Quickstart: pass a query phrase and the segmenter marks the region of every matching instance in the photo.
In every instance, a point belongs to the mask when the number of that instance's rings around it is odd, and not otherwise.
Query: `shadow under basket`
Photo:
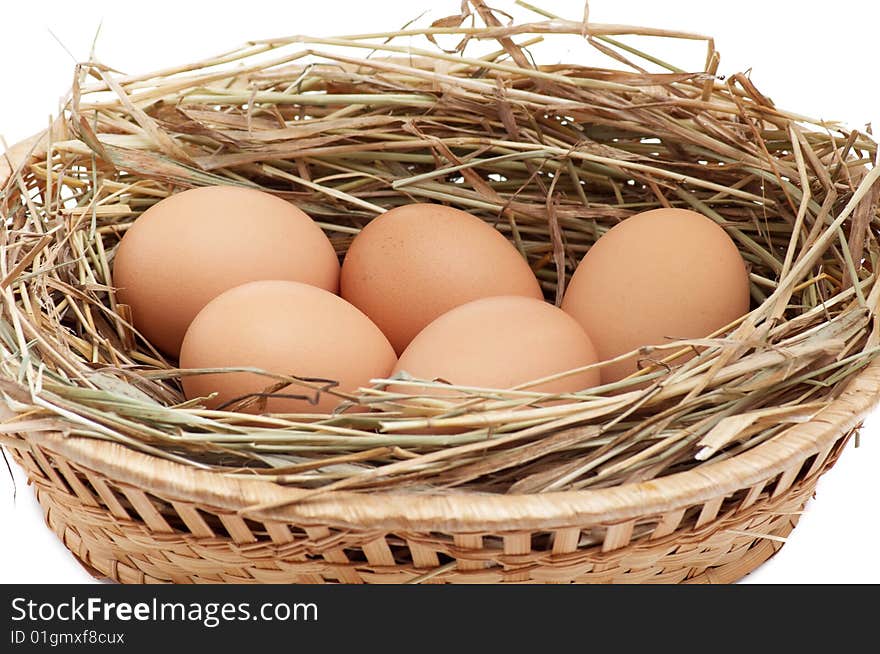
[[[80,106],[84,93],[75,92],[65,114],[47,132],[12,148],[0,162],[3,259],[0,382],[0,443],[27,473],[50,527],[93,575],[127,583],[726,583],[740,579],[782,548],[822,475],[836,460],[880,395],[876,315],[878,173],[867,164],[877,145],[865,134],[843,139],[801,130],[741,75],[719,81],[713,43],[705,72],[652,75],[561,65],[535,69],[502,33],[500,53],[461,63],[408,58],[333,61],[322,67],[298,63],[296,52],[267,71],[254,64],[221,88],[210,74],[169,86],[167,98],[153,88],[155,77],[109,79],[109,68],[87,64],[97,92],[119,96]],[[753,298],[760,306],[717,349],[734,358],[753,348],[753,374],[771,379],[757,391],[743,372],[718,381],[714,364],[699,388],[687,364],[663,374],[677,380],[681,397],[716,392],[731,379],[740,384],[723,415],[738,419],[740,409],[777,420],[766,438],[654,477],[631,475],[620,482],[533,492],[490,492],[461,484],[452,492],[396,487],[292,487],[242,472],[238,462],[222,470],[156,454],[155,440],[133,441],[133,419],[89,420],[87,376],[103,374],[119,389],[148,367],[150,351],[116,310],[107,257],[94,277],[53,270],[93,257],[110,256],[123,229],[153,201],[181,188],[225,181],[251,181],[305,207],[329,230],[338,254],[369,219],[395,203],[454,199],[516,240],[550,298],[601,230],[647,207],[694,204],[741,237],[751,258]],[[165,385],[150,407],[175,414],[161,425],[174,437],[182,400],[172,364],[150,369]],[[656,407],[634,399],[633,413],[574,415],[571,426],[612,424]],[[511,34],[585,33],[579,22],[550,21]],[[758,340],[776,328],[824,341],[786,349],[794,340]],[[711,401],[692,410],[698,418],[675,427],[686,433],[717,408]],[[60,403],[44,399],[49,382],[77,391]],[[763,427],[745,423],[722,438],[722,447]],[[804,243],[834,258],[831,266],[798,249]],[[763,237],[778,257],[761,269]],[[475,451],[492,435],[477,422]],[[571,405],[608,397],[572,393]],[[748,140],[767,136],[773,155]],[[768,225],[768,206],[778,209],[773,231]],[[391,438],[384,424],[366,435]],[[69,335],[57,352],[45,343]],[[273,53],[273,43],[245,50]],[[794,415],[804,397],[810,413]],[[507,51],[521,68],[499,59]],[[591,37],[603,35],[602,26],[590,26]],[[52,256],[40,254],[54,238]],[[777,204],[761,203],[773,191]]]

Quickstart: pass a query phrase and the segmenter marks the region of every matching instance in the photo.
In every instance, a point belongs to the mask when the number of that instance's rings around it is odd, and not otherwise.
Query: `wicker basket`
[[[263,481],[234,480],[136,452],[117,444],[59,435],[21,433],[1,439],[31,480],[49,526],[92,574],[126,583],[496,583],[519,582],[564,583],[728,583],[738,580],[780,550],[821,475],[830,468],[879,395],[880,362],[875,362],[853,379],[838,399],[813,420],[788,431],[786,435],[729,460],[647,482],[605,489],[530,495],[371,495],[335,492],[246,519],[237,513],[246,507],[295,499],[302,492]],[[38,137],[12,149],[10,160],[17,163],[26,152],[39,159]],[[13,416],[4,406],[4,420]]]
[[[783,434],[731,458],[645,482],[600,489],[524,495],[330,492],[300,500],[304,491],[260,480],[233,478],[145,454],[116,443],[60,433],[27,432],[27,419],[0,404],[0,419],[17,418],[22,429],[0,431],[0,442],[26,471],[52,530],[93,574],[126,583],[531,583],[725,583],[737,580],[777,552],[795,525],[820,476],[833,465],[845,444],[874,405],[880,390],[880,361],[875,361],[853,376],[838,397],[810,421],[789,427]],[[11,165],[46,159],[45,133],[12,148],[8,154]],[[246,508],[270,504],[279,507],[241,516]],[[0,185],[10,174],[6,161],[0,160]]]

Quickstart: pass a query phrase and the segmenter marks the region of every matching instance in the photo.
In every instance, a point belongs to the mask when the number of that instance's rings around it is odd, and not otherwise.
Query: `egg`
[[[478,298],[500,295],[516,295],[542,299],[540,285],[525,259],[505,237],[487,223],[463,211],[437,204],[417,203],[394,208],[372,220],[354,239],[343,261],[340,280],[340,295],[367,314],[384,332],[398,353],[402,352],[414,337],[433,320],[453,308]]]
[[[347,393],[369,384],[369,379],[387,377],[397,361],[392,346],[374,323],[351,304],[326,290],[298,282],[267,280],[247,283],[226,291],[208,302],[191,323],[181,346],[180,367],[187,369],[200,368],[253,367],[283,375],[319,378],[336,382],[336,389]],[[224,407],[227,403],[264,390],[276,383],[274,379],[253,373],[236,372],[189,375],[181,377],[185,396],[190,399],[218,393],[204,404],[210,408]],[[322,393],[313,404],[316,393],[301,386],[289,385],[267,400],[265,406],[258,404],[245,409],[253,413],[328,413],[343,400],[328,393]]]
[[[319,226],[304,212],[284,200],[259,190],[230,186],[213,186],[187,190],[167,197],[145,211],[126,232],[116,251],[113,266],[113,281],[117,290],[116,301],[130,306],[134,327],[158,349],[171,356],[177,356],[186,330],[195,316],[210,300],[226,290],[247,282],[266,279],[299,281],[334,292],[338,290],[339,262],[332,245]]]
[[[579,264],[565,292],[562,308],[576,319],[590,336],[602,361],[643,347],[668,343],[672,340],[706,337],[749,311],[749,279],[746,266],[738,248],[722,227],[703,215],[685,209],[663,208],[637,214],[614,226],[590,248]],[[602,368],[602,383],[614,383],[638,370],[638,355]],[[672,353],[667,349],[660,358]]]
[[[457,307],[435,319],[415,337],[400,357],[395,368],[395,374],[403,371],[417,378],[429,380],[438,379],[456,385],[504,389],[567,371],[595,364],[598,360],[591,340],[575,320],[560,309],[544,301],[522,296],[502,296],[479,299]],[[530,386],[526,390],[548,393],[565,393],[591,388],[599,383],[599,370],[589,369],[572,375]],[[401,385],[399,390],[411,393],[423,392],[415,387]],[[433,394],[444,394],[441,388]]]

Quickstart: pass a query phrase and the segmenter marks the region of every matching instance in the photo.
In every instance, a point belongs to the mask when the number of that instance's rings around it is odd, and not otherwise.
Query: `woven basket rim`
[[[851,379],[840,395],[809,422],[796,424],[770,440],[732,458],[644,482],[626,484],[610,488],[530,494],[499,495],[484,493],[367,493],[328,491],[315,495],[314,491],[285,487],[265,480],[236,478],[169,461],[106,441],[48,433],[22,434],[52,452],[113,479],[157,495],[237,511],[266,504],[266,508],[245,512],[246,517],[342,527],[481,531],[528,528],[549,530],[580,520],[610,524],[661,513],[713,499],[770,479],[815,453],[832,446],[841,433],[855,428],[880,399],[880,360],[875,360]],[[0,160],[0,186],[20,164],[46,156],[47,129],[11,147]],[[0,406],[4,420],[14,415],[6,406]]]
[[[170,461],[105,441],[47,433],[24,437],[39,440],[41,447],[115,480],[161,497],[200,503],[225,510],[240,511],[265,504],[274,507],[244,512],[245,517],[310,525],[329,525],[342,528],[377,529],[450,530],[469,532],[559,528],[579,521],[612,524],[699,504],[767,480],[834,444],[841,434],[855,428],[880,399],[880,359],[853,378],[839,397],[809,422],[797,424],[779,436],[737,456],[645,482],[626,484],[610,488],[530,494],[501,495],[474,493],[439,494],[421,493],[362,493],[332,490],[306,499],[313,491],[288,487],[258,479],[235,478]],[[12,416],[5,407],[1,407],[5,418]]]

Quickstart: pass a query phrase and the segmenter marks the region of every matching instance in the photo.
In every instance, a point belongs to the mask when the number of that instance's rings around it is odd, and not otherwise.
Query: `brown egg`
[[[483,221],[465,212],[437,204],[412,204],[392,209],[371,221],[354,240],[343,262],[340,280],[341,295],[364,312],[381,328],[399,354],[429,322],[451,309],[474,299],[498,295],[518,295],[542,299],[540,285],[526,261],[502,234]]]
[[[229,186],[214,186],[187,190],[168,197],[145,211],[128,230],[118,246],[114,260],[113,279],[117,290],[117,301],[131,306],[134,326],[161,351],[176,357],[185,332],[195,315],[213,298],[224,291],[250,281],[269,279],[300,281],[334,292],[338,290],[339,261],[329,240],[317,224],[303,212],[288,202],[258,190]]]
[[[745,264],[735,244],[722,228],[710,219],[689,210],[665,208],[634,215],[612,228],[595,243],[580,262],[566,291],[562,308],[578,320],[590,336],[602,361],[645,346],[664,344],[672,340],[706,337],[749,311],[749,279]],[[638,358],[634,356],[602,369],[602,383],[612,383],[638,370]],[[672,353],[667,349],[660,358]]]
[[[317,377],[338,382],[338,390],[349,392],[368,385],[371,378],[387,377],[397,361],[393,349],[379,329],[359,310],[334,294],[316,287],[296,282],[274,281],[251,282],[226,291],[209,302],[198,314],[188,329],[181,348],[180,364],[183,368],[253,367],[280,374],[302,377]],[[186,398],[202,397],[216,391],[219,396],[206,402],[207,407],[214,408],[251,393],[260,392],[275,383],[271,378],[251,373],[217,373],[182,377]],[[323,392],[317,405],[298,397],[268,399],[266,406],[254,406],[247,409],[253,413],[328,413],[343,400]],[[305,387],[290,385],[276,393],[296,395],[316,395]]]
[[[402,354],[395,368],[395,372],[405,371],[418,379],[439,379],[457,385],[504,389],[598,362],[593,344],[578,323],[563,311],[544,301],[518,296],[503,296],[479,299],[455,308],[436,319],[417,335]],[[594,369],[529,387],[525,390],[552,393],[574,392],[595,386],[599,381],[599,372]],[[419,394],[423,391],[415,387],[400,386],[399,391]]]

